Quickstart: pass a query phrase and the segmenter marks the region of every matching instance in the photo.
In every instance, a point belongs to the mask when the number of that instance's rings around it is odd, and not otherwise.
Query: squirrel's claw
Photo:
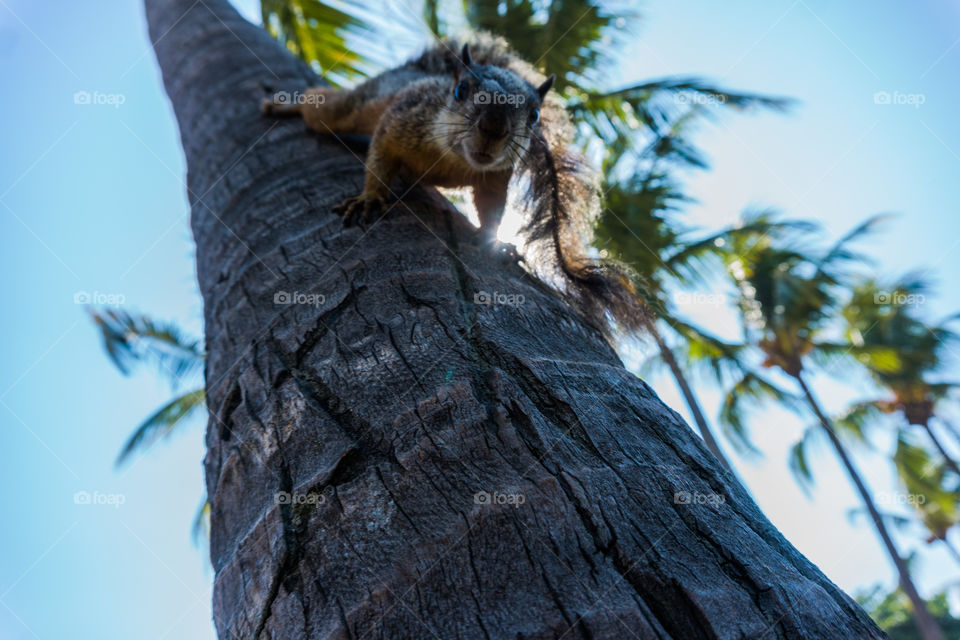
[[[371,222],[374,216],[385,209],[385,202],[383,198],[378,196],[369,196],[365,194],[360,195],[346,199],[344,202],[334,208],[334,212],[341,216],[343,220],[344,226],[348,227],[357,222],[364,228]]]

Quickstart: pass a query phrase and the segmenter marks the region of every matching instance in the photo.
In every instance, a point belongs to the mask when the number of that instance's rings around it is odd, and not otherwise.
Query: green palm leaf
[[[388,62],[389,57],[374,46],[364,48],[365,54],[349,44],[353,41],[359,40],[375,43],[383,41],[375,36],[378,27],[367,17],[363,16],[364,4],[350,1],[331,3],[315,0],[261,0],[261,15],[264,26],[270,34],[281,42],[292,52],[310,64],[334,86],[340,86],[353,79],[369,75]]]
[[[541,69],[557,75],[557,90],[563,94],[570,85],[589,86],[599,83],[618,57],[618,47],[626,30],[637,17],[636,11],[627,4],[602,4],[593,0],[553,0],[549,2],[533,2],[529,0],[473,0],[466,3],[466,18],[471,27],[477,30],[488,31],[503,36],[520,55]]]
[[[749,369],[745,361],[746,346],[724,341],[692,324],[686,322],[672,315],[662,318],[672,329],[684,339],[679,355],[684,358],[686,369],[702,369],[709,373],[719,385],[725,385]]]
[[[879,400],[868,400],[852,404],[840,415],[834,418],[834,426],[837,431],[838,435],[852,437],[861,442],[869,442],[867,435],[868,431],[884,419],[890,413],[886,402]]]
[[[833,245],[815,263],[818,269],[818,274],[830,275],[836,269],[851,263],[868,263],[869,261],[864,254],[851,248],[851,244],[879,230],[879,228],[891,218],[890,214],[877,214],[868,218],[845,234]]]
[[[197,389],[175,398],[162,407],[136,428],[123,447],[116,460],[116,465],[122,465],[135,453],[143,452],[158,440],[170,436],[178,426],[185,423],[187,418],[205,405],[205,389]]]
[[[788,450],[788,467],[802,490],[809,496],[814,483],[813,473],[809,460],[809,449],[815,440],[820,437],[820,430],[808,427],[798,441]]]
[[[798,413],[801,409],[801,399],[786,391],[754,371],[747,371],[743,376],[727,393],[721,406],[720,419],[725,428],[724,431],[728,438],[742,454],[758,454],[759,452],[751,442],[746,421],[746,413],[750,410],[771,401]]]

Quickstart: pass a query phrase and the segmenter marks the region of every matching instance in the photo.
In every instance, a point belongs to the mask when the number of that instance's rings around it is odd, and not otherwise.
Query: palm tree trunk
[[[645,325],[647,329],[653,337],[658,347],[661,357],[670,370],[698,428],[706,446],[723,465],[733,473],[733,469],[728,460],[724,455],[707,422],[703,413],[698,399],[694,393],[683,371],[680,367],[672,351],[663,339],[656,324],[656,320],[652,320]]]
[[[211,559],[215,571],[213,615],[220,638],[622,638],[625,629],[638,638],[788,638],[879,639],[885,637],[863,611],[785,541],[683,422],[643,382],[627,372],[599,333],[519,267],[491,256],[468,223],[432,190],[414,189],[388,217],[366,229],[345,229],[330,209],[363,185],[362,147],[308,133],[299,121],[272,122],[259,117],[259,100],[277,90],[298,90],[319,79],[222,0],[146,0],[149,30],[180,129],[187,165],[199,285],[204,300],[208,423],[205,471],[211,510]],[[482,291],[524,296],[513,307],[476,304]]]
[[[900,555],[893,540],[874,503],[872,495],[849,456],[845,447],[838,437],[831,421],[822,410],[812,391],[805,382],[802,372],[798,372],[794,376],[812,410],[823,428],[864,503],[883,543],[898,572],[900,585],[909,598],[914,608],[914,619],[923,640],[945,640],[943,633],[936,621],[929,612],[924,601],[917,590],[905,561]]]
[[[948,550],[958,564],[960,564],[960,551],[954,546],[952,542],[945,537],[939,539],[942,543]]]
[[[940,423],[947,429],[955,440],[958,445],[960,445],[960,432],[954,424],[950,421],[945,420],[941,417],[938,416],[937,418]]]
[[[928,420],[921,426],[923,426],[933,444],[943,458],[949,468],[960,477],[960,467],[945,448],[942,443],[933,430]]]

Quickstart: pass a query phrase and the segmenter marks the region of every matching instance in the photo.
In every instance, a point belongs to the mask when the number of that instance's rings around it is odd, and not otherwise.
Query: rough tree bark
[[[697,397],[694,393],[684,372],[679,365],[673,352],[660,334],[656,321],[652,320],[647,324],[647,328],[658,349],[662,359],[670,370],[700,433],[706,447],[726,469],[732,472],[736,475],[730,463],[722,451],[707,422]]]
[[[799,638],[885,638],[858,606],[785,541],[688,428],[643,382],[627,372],[601,336],[546,289],[472,243],[472,228],[435,193],[416,187],[388,217],[368,230],[344,229],[330,208],[362,187],[362,149],[307,132],[301,123],[263,120],[257,111],[260,99],[278,89],[294,90],[318,79],[222,0],[145,0],[150,33],[180,128],[187,164],[199,283],[205,305],[209,421],[205,470],[212,511],[211,558],[215,570],[214,617],[220,638]],[[480,291],[524,296],[518,306],[475,304]],[[284,304],[280,291],[312,304]]]

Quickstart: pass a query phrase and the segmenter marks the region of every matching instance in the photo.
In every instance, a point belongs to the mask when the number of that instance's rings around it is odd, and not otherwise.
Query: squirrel
[[[526,217],[522,229],[527,265],[534,261],[538,276],[560,292],[608,336],[614,327],[632,331],[645,324],[647,311],[636,291],[634,274],[623,264],[590,256],[588,247],[599,208],[598,185],[584,158],[572,149],[574,128],[561,98],[549,92],[556,76],[546,77],[510,50],[505,40],[489,34],[476,34],[472,45],[447,39],[400,66],[372,78],[351,89],[309,88],[292,101],[284,93],[262,100],[264,116],[301,116],[308,128],[324,134],[357,133],[372,136],[367,158],[363,192],[334,208],[347,226],[359,220],[363,225],[386,210],[394,177],[403,176],[417,183],[441,187],[471,187],[482,239],[493,244],[507,201],[508,184],[516,177],[527,184],[522,199]]]

